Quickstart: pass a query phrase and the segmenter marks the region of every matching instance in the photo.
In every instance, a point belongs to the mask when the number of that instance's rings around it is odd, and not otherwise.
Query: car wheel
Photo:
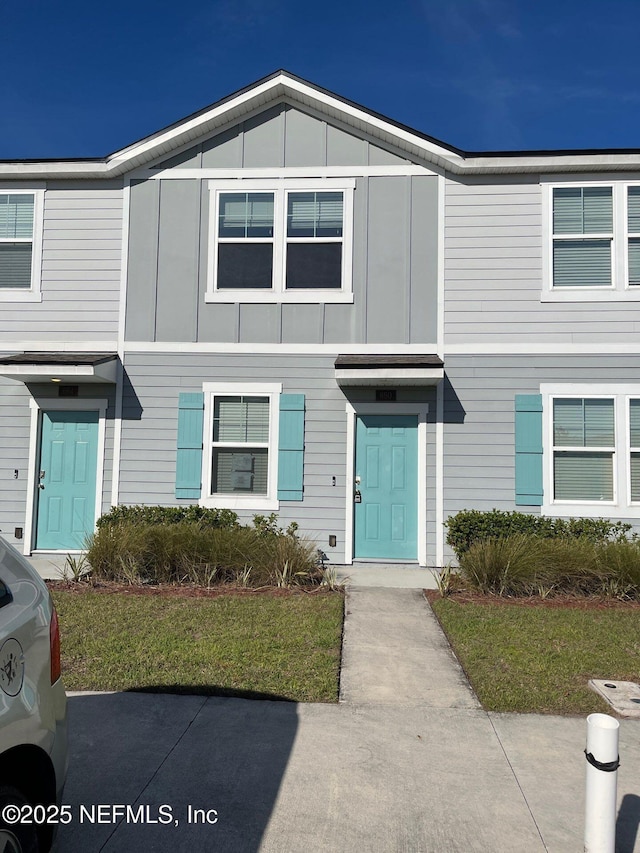
[[[28,805],[28,802],[18,790],[10,786],[0,786],[0,853],[39,853],[39,846],[36,828],[35,824],[15,823],[7,822],[5,812],[6,806],[14,806],[18,808]]]

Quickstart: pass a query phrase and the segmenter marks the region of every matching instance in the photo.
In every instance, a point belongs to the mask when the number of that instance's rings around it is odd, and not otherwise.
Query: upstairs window
[[[209,255],[209,280],[206,301],[303,302],[352,301],[351,272],[352,199],[355,182],[328,179],[321,181],[280,181],[276,187],[266,181],[210,181],[212,219],[214,223]]]
[[[34,194],[0,193],[0,289],[30,289],[32,284],[32,265],[34,222]]]
[[[290,289],[341,289],[342,283],[343,192],[289,192],[287,196],[287,239],[285,288]]]
[[[0,191],[0,301],[10,301],[23,302],[40,300],[40,274],[41,258],[43,190],[17,190]]]
[[[627,196],[627,220],[628,242],[628,281],[629,287],[636,287],[640,285],[640,186],[629,186]]]
[[[221,290],[256,289],[271,289],[273,285],[274,225],[274,193],[220,193],[218,208],[218,238],[216,274],[217,288]]]
[[[542,186],[547,202],[543,208],[543,228],[546,233],[547,249],[544,254],[544,274],[543,301],[585,301],[640,300],[640,185],[621,181],[608,184],[597,183],[581,185],[571,183]]]
[[[612,187],[557,187],[553,189],[553,288],[578,287],[612,287],[613,210]]]

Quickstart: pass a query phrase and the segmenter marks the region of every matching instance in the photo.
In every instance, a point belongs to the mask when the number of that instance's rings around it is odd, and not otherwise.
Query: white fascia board
[[[541,174],[599,172],[633,171],[640,167],[640,154],[632,153],[615,153],[577,154],[560,152],[556,154],[534,154],[517,156],[482,156],[466,158],[461,168],[450,167],[453,173],[485,175],[485,174],[512,174],[516,173]]]
[[[444,377],[444,367],[435,368],[363,368],[347,369],[336,368],[335,373],[336,382],[341,386],[426,386],[437,385]]]
[[[223,120],[226,124],[235,113],[238,117],[256,106],[256,101],[265,104],[277,97],[282,75],[238,95],[233,101],[228,101],[149,139],[140,142],[114,153],[108,160],[110,168],[123,171],[142,164],[165,153],[169,156],[173,149],[182,144],[192,141],[217,127]]]
[[[15,175],[19,177],[45,176],[66,177],[114,177],[141,166],[165,153],[170,157],[176,147],[194,140],[207,132],[215,129],[222,116],[227,123],[235,112],[241,114],[256,106],[256,101],[266,102],[273,99],[277,93],[271,92],[271,98],[266,97],[268,92],[280,86],[280,78],[276,78],[240,95],[231,102],[226,102],[211,110],[164,132],[120,150],[102,161],[92,162],[73,161],[57,162],[17,162],[0,163],[0,178]]]
[[[288,94],[294,92],[302,96],[303,103],[308,99],[313,103],[319,103],[336,111],[351,124],[356,120],[357,125],[366,125],[370,132],[374,129],[378,131],[383,139],[393,138],[396,145],[400,141],[406,144],[401,147],[411,146],[413,150],[431,155],[430,159],[436,159],[439,165],[447,165],[451,168],[455,163],[463,163],[463,158],[459,155],[406,129],[400,128],[395,125],[364,110],[307,86],[301,82],[282,75],[282,82]]]
[[[75,177],[116,177],[164,155],[170,157],[175,150],[232,121],[241,119],[244,115],[279,98],[289,97],[293,102],[316,106],[323,112],[339,116],[346,124],[369,132],[373,135],[446,168],[457,171],[463,163],[463,158],[447,149],[356,107],[282,74],[239,95],[231,101],[227,101],[174,127],[118,151],[102,162],[70,162],[12,163],[0,164],[0,178],[4,173],[24,177],[38,176]]]
[[[208,110],[120,150],[103,160],[92,161],[24,162],[20,161],[0,163],[0,177],[34,178],[39,177],[117,177],[164,155],[168,157],[179,148],[269,103],[282,99],[309,106],[406,151],[454,174],[482,174],[547,173],[634,171],[640,168],[640,153],[534,153],[510,156],[464,156],[418,134],[356,106],[281,73]]]
[[[18,180],[52,178],[102,178],[111,176],[106,161],[91,162],[81,161],[58,161],[48,162],[44,161],[36,162],[16,161],[12,162],[0,162],[0,180]]]
[[[117,361],[114,359],[108,362],[94,365],[57,365],[53,364],[41,365],[0,365],[0,376],[9,379],[25,383],[47,382],[57,379],[71,381],[79,384],[84,383],[104,383],[115,384],[116,379]]]

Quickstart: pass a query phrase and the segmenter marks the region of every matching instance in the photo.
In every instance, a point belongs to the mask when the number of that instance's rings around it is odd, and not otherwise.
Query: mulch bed
[[[448,598],[458,604],[505,605],[528,607],[541,607],[554,609],[607,610],[615,609],[624,610],[640,610],[640,601],[627,601],[611,598],[581,596],[567,593],[559,593],[544,598],[537,596],[501,596],[467,590],[459,590],[451,593]],[[439,600],[441,596],[437,590],[423,590],[429,603]]]
[[[327,587],[294,587],[290,588],[270,587],[251,588],[229,585],[206,587],[193,585],[167,584],[158,585],[144,584],[131,584],[108,581],[71,581],[58,580],[45,582],[51,591],[64,591],[79,595],[90,592],[109,594],[119,594],[168,596],[194,598],[212,598],[229,595],[254,597],[259,596],[268,596],[274,598],[282,598],[300,595],[324,595],[332,591]]]

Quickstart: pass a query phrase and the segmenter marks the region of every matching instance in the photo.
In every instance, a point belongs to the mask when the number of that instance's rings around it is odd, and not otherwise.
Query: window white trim
[[[543,282],[541,302],[579,302],[640,301],[640,286],[630,286],[628,282],[628,187],[640,185],[639,181],[604,180],[600,179],[541,181],[542,195]],[[613,234],[570,235],[566,234],[554,238],[553,227],[553,189],[568,187],[612,187],[613,221]],[[597,239],[611,237],[611,270],[612,282],[610,286],[553,287],[553,251],[554,239],[582,239],[589,238]]]
[[[630,507],[640,507],[640,501],[632,501],[632,495],[631,470],[631,454],[640,452],[640,447],[634,447],[631,443],[631,426],[630,422],[631,400],[640,400],[640,387],[638,393],[625,395],[625,421],[626,435],[625,450],[627,458],[627,465],[629,473],[627,484],[627,501]]]
[[[32,195],[34,200],[33,221],[31,267],[31,282],[29,288],[0,288],[0,302],[41,302],[42,241],[44,210],[44,189],[33,189],[0,187],[0,195]],[[18,242],[29,242],[25,237]]]
[[[574,516],[614,518],[640,518],[640,503],[630,503],[630,446],[629,399],[640,399],[640,385],[622,384],[569,384],[544,384],[540,386],[543,408],[543,472],[544,502],[541,508],[541,515],[568,517]],[[553,402],[555,398],[569,398],[612,399],[614,403],[615,431],[615,447],[613,457],[613,501],[565,501],[553,499],[554,471]]]
[[[355,187],[355,179],[327,179],[235,180],[209,181],[209,233],[206,302],[241,303],[272,303],[279,302],[302,303],[352,303],[353,229],[353,198]],[[297,191],[343,192],[343,237],[332,242],[342,242],[342,288],[298,290],[285,290],[287,233],[286,222],[286,198],[288,193]],[[263,289],[216,289],[217,248],[219,244],[218,231],[218,206],[220,193],[258,192],[274,193],[274,238],[254,238],[255,242],[273,243],[273,285],[271,290]]]
[[[279,397],[282,392],[282,383],[241,383],[207,382],[203,384],[204,400],[204,423],[202,473],[202,495],[199,502],[201,506],[242,510],[279,510],[277,491],[279,434]],[[260,396],[269,398],[269,433],[267,467],[267,494],[251,496],[246,495],[238,496],[211,493],[212,448],[214,400],[216,396]]]

